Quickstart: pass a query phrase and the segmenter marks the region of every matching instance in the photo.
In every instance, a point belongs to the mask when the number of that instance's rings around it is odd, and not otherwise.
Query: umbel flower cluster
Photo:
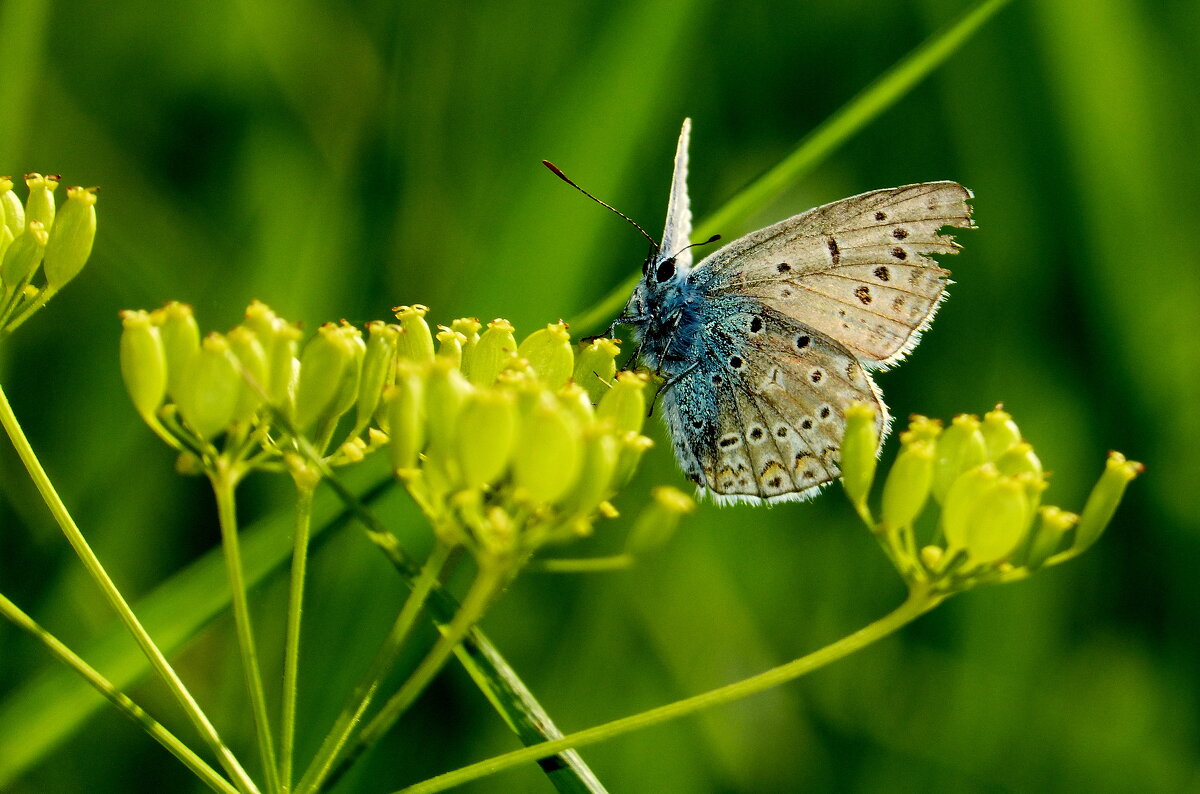
[[[526,557],[543,544],[588,534],[598,518],[617,514],[609,501],[630,477],[651,441],[640,433],[647,413],[646,376],[616,370],[617,343],[605,338],[574,346],[564,323],[552,324],[517,342],[512,324],[498,318],[483,328],[477,319],[461,319],[432,331],[423,306],[398,307],[395,323],[371,322],[364,332],[347,324],[326,324],[300,349],[301,330],[256,301],[247,309],[245,322],[227,333],[202,337],[190,307],[175,302],[153,312],[125,311],[120,367],[138,414],[169,444],[182,452],[183,468],[243,473],[253,468],[312,472],[315,464],[345,465],[387,446],[394,470],[445,543],[469,546],[480,558]],[[687,509],[674,494],[659,502]]]
[[[70,187],[62,208],[56,207],[55,194],[61,178],[33,173],[24,176],[29,195],[23,204],[14,191],[12,178],[0,176],[0,283],[3,287],[0,302],[0,336],[14,330],[80,272],[90,256],[96,231],[95,188]]]
[[[1079,555],[1097,540],[1110,521],[1128,483],[1144,470],[1142,465],[1112,451],[1101,476],[1080,515],[1041,502],[1048,483],[1041,462],[1010,415],[1000,405],[980,418],[966,414],[957,416],[946,429],[939,420],[915,415],[900,437],[901,449],[883,484],[881,511],[875,516],[866,503],[875,475],[878,442],[873,408],[858,403],[847,410],[847,425],[842,453],[843,485],[851,501],[907,583],[947,595],[981,585],[1019,580],[1044,567],[1058,564]],[[934,516],[926,508],[932,503],[941,509]]]

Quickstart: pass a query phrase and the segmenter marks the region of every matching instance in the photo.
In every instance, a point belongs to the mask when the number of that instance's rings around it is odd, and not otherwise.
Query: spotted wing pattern
[[[948,274],[928,254],[955,254],[960,248],[949,235],[938,234],[944,226],[971,228],[969,190],[954,182],[942,181],[873,191],[818,207],[745,236],[709,256],[697,268],[710,296],[729,294],[757,298],[767,306],[840,343],[870,368],[885,367],[899,360],[914,347],[942,299]]]
[[[807,498],[821,485],[837,476],[845,406],[856,400],[876,406],[881,434],[886,430],[887,411],[868,372],[846,348],[773,309],[751,306],[748,310],[722,317],[710,325],[705,354],[664,396],[664,408],[680,465],[692,480],[722,501],[783,501]]]

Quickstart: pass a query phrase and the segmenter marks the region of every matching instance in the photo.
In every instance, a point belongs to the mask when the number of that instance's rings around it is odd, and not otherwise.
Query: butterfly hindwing
[[[664,396],[664,409],[682,468],[695,482],[720,498],[776,501],[805,498],[821,485],[839,475],[838,456],[846,406],[856,400],[875,405],[882,432],[887,412],[868,373],[849,351],[780,313],[747,304],[747,310],[723,315],[710,325],[705,354]]]
[[[932,182],[874,191],[821,206],[741,238],[702,261],[699,267],[710,295],[733,294],[756,298],[769,307],[798,320],[824,336],[837,340],[870,367],[882,367],[897,361],[915,345],[943,296],[947,273],[928,254],[954,254],[959,248],[952,237],[938,233],[943,226],[970,228],[970,191],[954,182]]]

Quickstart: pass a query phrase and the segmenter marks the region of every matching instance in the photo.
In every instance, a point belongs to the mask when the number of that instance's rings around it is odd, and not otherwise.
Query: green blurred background
[[[680,119],[694,117],[691,193],[701,219],[790,152],[796,141],[968,4],[959,0],[722,3],[649,0],[626,2],[363,3],[197,0],[170,3],[9,1],[0,6],[0,172],[60,172],[68,184],[101,185],[97,249],[85,273],[3,349],[3,383],[34,445],[119,585],[139,599],[218,543],[206,484],[174,475],[172,456],[135,417],[118,378],[118,310],[191,302],[205,330],[230,328],[253,297],[311,329],[324,320],[386,318],[393,304],[428,303],[435,318],[508,316],[523,332],[585,310],[640,264],[645,244],[625,226],[557,181],[538,164],[543,157],[658,233]],[[1200,271],[1192,243],[1200,217],[1200,4],[1192,0],[1017,0],[924,83],[837,151],[764,213],[722,233],[728,238],[820,203],[878,187],[949,178],[973,188],[979,231],[962,234],[951,298],[909,362],[879,379],[896,416],[984,411],[1003,400],[1054,474],[1048,501],[1078,510],[1110,447],[1148,464],[1102,543],[1080,560],[1020,584],[960,596],[898,635],[797,683],[715,712],[586,749],[584,757],[614,792],[905,791],[1180,791],[1200,789],[1199,537]],[[723,684],[815,649],[878,617],[903,599],[902,586],[835,488],[814,502],[768,509],[702,507],[668,547],[626,573],[574,576],[525,575],[483,624],[565,730],[580,728]],[[316,553],[303,661],[300,753],[310,751],[395,612],[403,589],[362,535],[347,529],[324,540]],[[6,445],[0,455],[0,589],[81,650],[115,625]],[[382,792],[516,746],[462,670],[451,668],[340,791]],[[199,788],[174,758],[103,706],[9,784],[11,791],[187,791]],[[228,615],[218,616],[174,657],[223,732],[253,765],[249,723]],[[12,703],[52,665],[40,645],[0,625],[0,709],[9,741],[22,739]],[[276,574],[254,594],[264,659],[276,659],[287,584]],[[623,504],[631,513],[652,484],[686,485],[661,442]],[[466,788],[478,792],[551,790],[536,770],[517,770]],[[255,481],[244,496],[247,523],[286,502],[286,486]],[[190,738],[161,689],[143,682],[134,695]],[[417,536],[421,528],[399,496],[383,512]],[[572,552],[601,553],[619,544],[618,526]],[[70,720],[47,706],[47,723]]]

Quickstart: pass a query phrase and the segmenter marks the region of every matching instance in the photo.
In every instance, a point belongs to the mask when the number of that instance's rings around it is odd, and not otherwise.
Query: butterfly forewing
[[[676,270],[684,272],[691,270],[693,263],[693,254],[689,247],[692,226],[692,218],[687,187],[688,163],[688,150],[690,137],[691,119],[684,120],[677,146],[672,182],[665,227],[659,253],[662,258],[675,256]]]
[[[926,255],[934,253],[953,254],[960,248],[950,236],[937,233],[944,226],[970,228],[970,191],[954,182],[932,182],[874,191],[819,207],[745,236],[700,262],[710,295],[733,294],[751,297],[841,343],[869,366],[886,366],[904,355],[914,345],[942,299],[948,273]]]

